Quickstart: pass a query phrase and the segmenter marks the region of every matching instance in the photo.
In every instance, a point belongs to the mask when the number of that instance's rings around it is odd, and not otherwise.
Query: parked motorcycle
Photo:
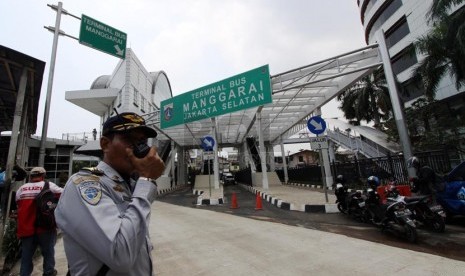
[[[342,213],[346,214],[347,212],[347,206],[346,202],[348,191],[346,184],[346,180],[344,176],[339,174],[336,178],[336,184],[335,188],[336,202],[338,210]]]
[[[342,213],[347,214],[353,218],[362,222],[366,222],[366,218],[365,201],[363,197],[361,192],[359,191],[348,192],[347,188],[341,184],[337,184],[336,187],[335,194],[337,199],[336,200],[338,210]]]
[[[415,242],[417,238],[416,223],[411,219],[412,213],[407,207],[406,203],[402,201],[395,201],[391,199],[387,199],[386,204],[381,203],[379,196],[372,188],[367,189],[366,209],[371,217],[372,223],[384,230],[391,230],[397,233],[401,233],[410,242]]]
[[[342,213],[345,214],[347,213],[347,206],[346,202],[347,194],[348,194],[347,189],[343,184],[339,183],[336,186],[335,192],[336,198],[336,202],[338,210]]]
[[[408,209],[412,212],[412,217],[418,224],[423,225],[431,229],[435,232],[441,233],[445,231],[445,222],[446,214],[443,208],[440,204],[434,203],[431,195],[427,195],[410,197],[401,196],[395,186],[390,186],[387,192],[387,198],[391,199],[394,201],[403,201],[406,205]]]

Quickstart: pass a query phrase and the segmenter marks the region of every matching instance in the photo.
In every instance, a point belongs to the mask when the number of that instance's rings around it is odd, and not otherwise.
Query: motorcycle
[[[378,194],[372,189],[367,189],[366,209],[371,217],[373,224],[379,227],[383,230],[389,230],[403,234],[408,241],[414,243],[417,239],[417,234],[415,221],[411,219],[412,213],[407,207],[406,203],[402,201],[398,201],[387,198],[386,204],[382,204]]]
[[[361,221],[362,222],[366,222],[365,207],[365,201],[360,191],[354,191],[349,193],[345,186],[341,184],[337,184],[335,192],[336,198],[337,207],[340,212],[349,215],[353,218]]]
[[[395,187],[391,187],[387,193],[387,198],[388,198],[394,201],[403,201],[408,209],[412,212],[412,217],[417,223],[428,227],[435,232],[441,233],[445,231],[445,224],[446,214],[444,210],[441,205],[434,203],[431,195],[427,195],[410,197],[401,196]]]
[[[335,192],[336,198],[336,202],[338,210],[342,213],[345,214],[347,213],[347,207],[346,200],[348,192],[347,193],[347,188],[342,184],[338,183],[336,186]]]

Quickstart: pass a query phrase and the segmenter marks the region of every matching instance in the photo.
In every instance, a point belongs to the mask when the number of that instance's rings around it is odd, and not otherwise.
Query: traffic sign
[[[314,150],[324,149],[328,149],[328,142],[326,137],[311,137],[310,140],[311,149]]]
[[[82,14],[79,39],[79,43],[114,56],[124,59],[126,51],[126,43],[127,37],[126,33],[120,31],[94,19]]]
[[[324,132],[326,129],[326,122],[320,117],[322,116],[314,116],[307,120],[307,126],[310,132],[317,135],[324,133]]]
[[[267,104],[272,103],[272,91],[268,64],[254,69],[205,86],[176,96],[161,102],[161,109],[165,116],[162,116],[160,122],[161,129],[217,116]]]
[[[213,137],[209,135],[207,135],[201,138],[201,146],[204,151],[212,151],[214,147],[215,143],[215,141]]]

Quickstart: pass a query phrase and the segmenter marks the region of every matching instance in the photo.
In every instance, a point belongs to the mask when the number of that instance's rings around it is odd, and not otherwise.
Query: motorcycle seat
[[[405,197],[404,200],[406,203],[413,203],[418,202],[430,196],[421,195],[423,196],[415,196],[409,197]]]

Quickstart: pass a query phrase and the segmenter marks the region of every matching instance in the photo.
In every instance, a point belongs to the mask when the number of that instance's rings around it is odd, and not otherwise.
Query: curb
[[[225,203],[224,198],[213,198],[203,199],[202,196],[205,193],[203,192],[205,191],[201,190],[194,189],[193,192],[194,195],[199,196],[197,199],[197,205],[218,205],[223,204]]]
[[[281,209],[286,210],[293,211],[297,211],[309,213],[335,213],[339,212],[336,204],[306,204],[302,206],[296,206],[294,203],[286,202],[278,198],[276,198],[260,191],[255,188],[254,187],[242,184],[238,184],[243,188],[255,194],[259,194],[261,198]],[[305,184],[300,184],[303,185]],[[308,185],[311,186],[313,185]]]
[[[187,185],[180,185],[166,189],[157,190],[157,194],[160,195],[162,195],[176,190],[180,190],[179,189],[187,187]]]

